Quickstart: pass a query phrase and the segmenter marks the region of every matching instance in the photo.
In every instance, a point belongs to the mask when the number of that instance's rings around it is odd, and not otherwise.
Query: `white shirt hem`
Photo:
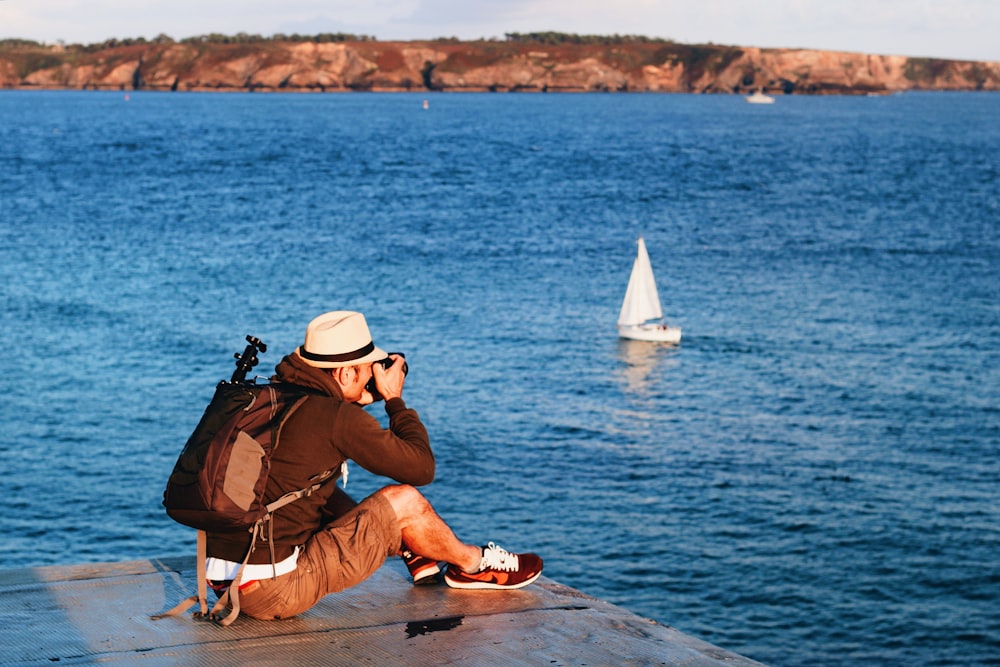
[[[273,569],[271,563],[259,564],[247,564],[244,568],[241,579],[241,583],[246,583],[254,580],[270,578],[275,575],[279,576],[294,571],[297,566],[297,559],[299,552],[299,547],[295,547],[293,553],[287,558],[275,564]],[[206,578],[210,580],[224,581],[233,579],[239,569],[241,563],[229,561],[220,558],[208,557],[206,561]]]

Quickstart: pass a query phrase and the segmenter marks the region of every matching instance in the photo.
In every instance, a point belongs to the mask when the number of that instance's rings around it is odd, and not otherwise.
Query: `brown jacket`
[[[417,486],[433,481],[435,464],[426,430],[415,411],[406,407],[402,398],[390,399],[384,406],[389,418],[389,429],[385,430],[375,418],[358,405],[345,402],[339,387],[328,374],[305,363],[298,355],[293,353],[285,357],[278,365],[273,380],[298,385],[319,394],[310,395],[286,422],[271,460],[271,471],[265,493],[265,502],[271,502],[286,493],[310,486],[310,477],[328,470],[338,470],[342,461],[351,460],[372,473]],[[276,562],[290,556],[295,546],[301,545],[332,516],[326,505],[334,491],[336,480],[330,480],[311,496],[300,499],[280,509],[275,513],[272,527]],[[249,546],[249,534],[208,533],[208,555],[241,563]],[[249,562],[270,563],[270,553],[266,544],[259,542]]]

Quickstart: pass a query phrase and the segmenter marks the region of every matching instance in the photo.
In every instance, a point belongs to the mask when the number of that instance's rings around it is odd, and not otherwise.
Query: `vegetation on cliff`
[[[545,45],[561,45],[566,44],[589,45],[605,45],[664,44],[673,43],[673,40],[635,35],[581,35],[573,33],[549,32],[515,33],[505,33],[506,40],[512,42]]]

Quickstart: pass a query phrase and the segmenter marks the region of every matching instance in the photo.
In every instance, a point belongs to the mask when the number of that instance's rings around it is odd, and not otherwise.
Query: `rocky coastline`
[[[60,89],[101,90],[312,92],[363,91],[630,92],[743,94],[758,90],[773,94],[886,94],[910,90],[1000,91],[1000,62],[979,62],[801,49],[775,49],[714,45],[689,45],[665,41],[594,44],[551,44],[516,41],[461,41],[453,40],[394,42],[369,40],[330,42],[268,40],[252,43],[177,42],[163,41],[105,45],[100,48],[41,44],[9,40],[0,44],[0,88],[24,90]]]

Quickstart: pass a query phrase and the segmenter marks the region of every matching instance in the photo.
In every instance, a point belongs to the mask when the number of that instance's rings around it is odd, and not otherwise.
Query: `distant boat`
[[[774,103],[774,98],[765,94],[760,89],[744,99],[749,103],[754,104],[770,104]]]
[[[635,259],[617,324],[619,336],[626,339],[658,342],[679,343],[681,339],[681,327],[667,326],[663,321],[663,315],[653,272],[644,241],[639,236],[637,255]]]

